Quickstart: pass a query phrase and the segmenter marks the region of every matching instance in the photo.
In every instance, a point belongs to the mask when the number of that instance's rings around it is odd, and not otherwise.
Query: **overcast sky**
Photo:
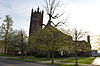
[[[100,21],[100,0],[61,0],[61,3],[65,4],[63,6],[63,7],[65,10],[65,12],[68,12],[64,15],[68,15],[68,13],[70,18],[69,19],[70,27],[81,29],[85,30],[83,31],[88,31],[90,35],[100,35],[100,23],[99,25]],[[13,17],[14,24],[14,28],[17,29],[24,29],[28,34],[30,19],[31,10],[33,7],[34,11],[38,6],[42,9],[41,10],[43,9],[44,11],[43,7],[44,3],[44,0],[0,0],[0,17],[3,19],[0,19],[0,24],[5,17],[5,15],[11,15],[12,19]],[[46,21],[46,17],[44,14],[45,18],[44,19],[44,24]]]

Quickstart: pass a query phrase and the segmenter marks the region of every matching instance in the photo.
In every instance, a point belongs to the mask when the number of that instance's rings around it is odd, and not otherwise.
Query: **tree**
[[[77,52],[81,49],[83,49],[81,48],[85,46],[85,43],[81,44],[78,42],[78,41],[86,35],[86,32],[81,31],[83,30],[78,31],[77,29],[74,29],[73,33],[72,31],[72,35],[74,42],[72,44],[72,48],[71,49],[74,53],[75,51],[76,64],[74,65],[78,66],[78,59]]]
[[[63,15],[64,13],[57,12],[58,8],[61,6],[60,1],[60,0],[59,1],[53,0],[44,0],[46,4],[44,7],[46,11],[48,16],[49,16],[48,22],[47,22],[46,26],[53,24],[55,28],[56,27],[59,26],[61,24],[65,24],[65,22],[64,21],[60,21],[56,24],[51,20],[56,19],[57,19]]]
[[[41,49],[40,50],[42,49],[43,51],[43,49],[48,51],[46,52],[50,52],[51,50],[52,53],[52,57],[55,55],[53,55],[55,51],[53,48],[55,48],[57,49],[56,50],[58,49],[55,47],[58,47],[59,45],[59,43],[60,43],[57,39],[56,41],[57,37],[55,40],[55,38],[56,34],[58,38],[59,40],[61,40],[64,38],[59,37],[58,36],[59,33],[57,34],[58,33],[55,31],[60,31],[56,29],[56,30],[54,30],[55,28],[62,24],[65,24],[66,21],[58,21],[57,24],[54,22],[52,21],[55,19],[57,19],[63,15],[65,13],[61,13],[61,14],[57,12],[58,8],[62,5],[60,5],[60,1],[57,2],[56,0],[44,0],[46,4],[44,7],[45,7],[47,14],[49,17],[48,21],[44,28],[42,29],[44,30],[39,31],[40,33],[35,34],[37,35],[33,34],[35,35],[31,37],[30,36],[29,41],[31,45],[29,46],[32,48],[36,48],[33,50],[39,49],[37,50]],[[55,46],[54,47],[55,43],[57,45],[56,42],[59,42],[58,44],[58,46]],[[48,48],[44,49],[47,45]],[[60,36],[64,35],[62,33],[61,31],[61,33],[63,35],[59,35]],[[64,41],[64,42],[68,42],[66,41],[68,40]],[[40,48],[37,47],[41,46],[40,47]],[[43,45],[42,43],[43,40]],[[62,38],[60,39],[59,38]],[[32,45],[34,46],[31,46]],[[51,49],[52,48],[52,51]]]
[[[56,20],[64,14],[65,13],[61,13],[57,10],[59,10],[59,7],[63,4],[60,4],[60,0],[59,1],[55,0],[44,0],[46,5],[44,7],[46,11],[49,18],[47,24],[45,25],[46,29],[48,26],[48,29],[51,25],[56,28],[56,27],[61,26],[61,25],[66,23],[67,19],[62,21],[57,21],[57,23],[52,20]],[[50,56],[49,53],[50,54],[49,50],[47,54],[48,54],[48,57]],[[61,20],[61,19],[60,18],[60,20]]]
[[[9,39],[8,41],[10,46],[15,47],[17,50],[18,48],[21,53],[21,59],[23,60],[24,59],[23,56],[24,56],[28,46],[27,41],[28,41],[27,36],[28,35],[26,35],[24,30],[17,30],[13,31],[12,35],[9,36],[10,41]]]
[[[18,33],[20,42],[21,45],[20,46],[22,56],[21,57],[23,61],[24,57],[23,59],[24,54],[25,46],[24,48],[25,44],[25,42],[24,44],[26,37],[25,32],[22,30],[18,32],[19,34]]]
[[[6,17],[2,24],[1,28],[2,36],[1,34],[2,38],[3,40],[4,38],[5,44],[5,48],[4,53],[7,54],[7,51],[8,47],[7,49],[8,43],[8,35],[9,37],[12,31],[12,27],[13,23],[12,17],[9,16],[11,15],[6,15]]]
[[[2,40],[0,40],[0,53],[4,53],[4,41]]]
[[[48,52],[49,51],[53,54],[51,55],[52,59],[52,63],[54,63],[54,58],[53,60],[55,53],[55,51],[59,51],[60,48],[66,45],[68,46],[71,40],[72,40],[71,36],[67,35],[66,35],[60,31],[53,27],[48,27],[50,28],[45,28],[30,38],[30,43],[31,43],[30,47],[34,50],[38,50]]]
[[[79,41],[82,39],[83,39],[84,36],[86,36],[87,32],[85,32],[81,30],[78,31],[75,27],[75,29],[71,31],[69,28],[69,30],[61,29],[62,32],[66,34],[71,35],[73,39],[72,43],[70,43],[69,48],[70,51],[75,54],[76,64],[75,65],[77,66],[78,64],[78,57],[77,52],[83,51],[86,52],[91,50],[90,39],[88,35],[87,37],[87,41],[88,41],[87,43],[84,39],[84,41]]]

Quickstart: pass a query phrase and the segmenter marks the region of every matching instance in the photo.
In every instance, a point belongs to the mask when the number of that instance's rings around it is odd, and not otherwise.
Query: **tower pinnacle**
[[[33,13],[33,9],[32,7],[31,13]]]
[[[37,9],[37,12],[39,12],[39,6]]]

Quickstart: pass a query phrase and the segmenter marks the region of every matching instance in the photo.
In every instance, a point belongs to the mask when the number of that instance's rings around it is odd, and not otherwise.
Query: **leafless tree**
[[[88,32],[84,32],[81,30],[78,31],[75,27],[73,34],[72,35],[74,41],[77,41],[84,37],[87,33]]]
[[[78,64],[78,58],[77,53],[80,48],[82,49],[82,46],[83,46],[87,47],[86,46],[89,46],[85,44],[85,45],[83,43],[81,47],[81,45],[79,45],[78,41],[83,38],[83,37],[87,35],[87,34],[88,33],[81,30],[77,30],[76,28],[73,30],[69,30],[71,29],[67,30],[63,29],[60,30],[66,34],[68,34],[72,36],[73,40],[73,41],[70,46],[70,51],[74,52],[75,54],[76,64],[75,65],[77,66]],[[87,49],[88,49],[89,48],[87,48]],[[83,47],[83,48],[84,48],[84,47]]]
[[[57,22],[57,23],[54,21],[52,20],[57,20],[57,19],[64,15],[64,9],[63,11],[62,9],[63,12],[59,12],[59,8],[63,5],[60,3],[60,0],[44,0],[46,5],[44,7],[46,11],[49,18],[47,24],[45,25],[46,29],[47,27],[53,25],[51,26],[56,27],[61,26],[67,22],[68,17],[64,20],[60,21],[62,20],[58,21]],[[51,52],[48,52],[48,56],[50,53]]]
[[[44,0],[46,4],[47,5],[43,7],[46,9],[47,14],[49,17],[48,21],[46,25],[47,26],[53,24],[54,26],[55,27],[56,27],[62,24],[64,24],[66,23],[64,22],[68,20],[63,21],[60,21],[56,24],[51,20],[56,19],[57,19],[63,15],[64,13],[57,12],[58,8],[63,4],[60,4],[60,0],[59,1],[55,0]],[[66,17],[66,19],[67,19],[67,18]]]
[[[74,31],[72,31],[72,36],[74,41],[73,45],[74,43],[74,49],[76,61],[76,64],[74,65],[78,66],[78,58],[77,54],[78,50],[78,43],[76,43],[88,33],[86,32],[84,32],[81,30],[78,31],[75,27]]]

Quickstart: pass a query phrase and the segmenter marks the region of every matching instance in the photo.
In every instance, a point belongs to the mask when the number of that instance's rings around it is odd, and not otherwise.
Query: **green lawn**
[[[45,61],[49,59],[45,58],[41,58],[33,57],[24,57],[24,59],[32,59],[37,60],[41,60]]]
[[[75,64],[68,64],[56,63],[51,64],[53,63],[45,63],[48,64],[56,66],[75,66]],[[87,66],[85,65],[77,65],[80,66]]]
[[[12,57],[17,57],[19,56],[12,55],[4,54],[0,54],[0,56]]]
[[[92,63],[95,58],[93,57],[79,57],[78,60],[79,63],[90,64]],[[73,58],[64,60],[63,59],[63,62],[74,63],[75,63],[75,58]],[[62,61],[58,61],[58,62],[62,62]]]
[[[40,61],[48,61],[50,59],[44,58],[31,57],[24,56],[25,61],[24,59],[24,61],[29,62],[35,62],[36,63]],[[96,57],[78,57],[78,63],[89,64],[91,64],[95,58]],[[68,63],[75,63],[75,58],[73,57],[71,58],[64,58],[63,57],[63,62]],[[1,56],[5,56],[14,57],[18,57],[20,58],[8,58],[6,59],[15,60],[22,61],[20,57],[21,57],[22,56],[17,56],[5,55],[0,55]],[[55,60],[59,60],[56,62],[62,62],[62,59],[61,61],[62,58],[54,58]],[[27,59],[32,59],[30,60],[25,60]],[[70,66],[71,66],[71,65],[70,64]]]

